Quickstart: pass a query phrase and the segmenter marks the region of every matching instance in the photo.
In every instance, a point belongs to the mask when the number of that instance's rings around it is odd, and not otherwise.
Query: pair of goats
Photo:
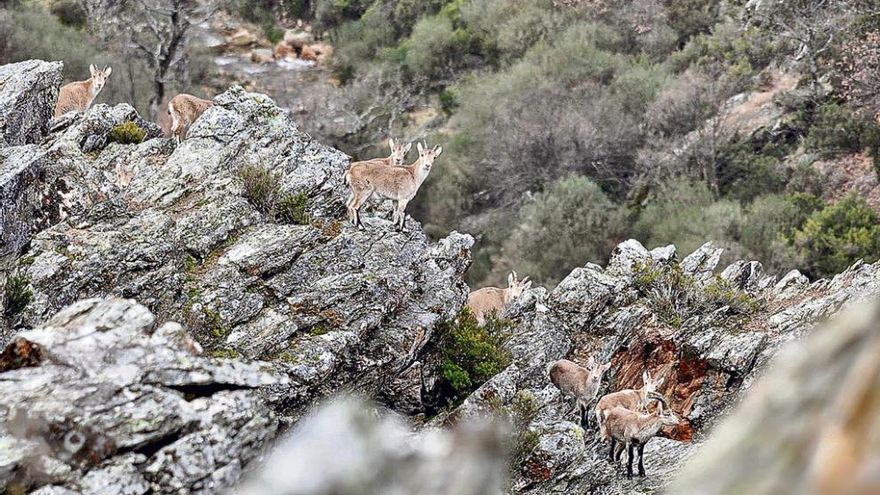
[[[112,72],[112,68],[97,69],[94,65],[90,65],[90,76],[89,80],[72,82],[61,87],[54,111],[54,117],[58,117],[68,112],[75,111],[84,111],[89,108],[105,85]],[[214,105],[212,101],[199,98],[182,92],[170,100],[168,107],[168,112],[172,119],[172,126],[171,131],[179,144],[189,126],[206,110]]]
[[[623,449],[627,448],[627,475],[632,478],[634,451],[638,452],[639,459],[638,464],[639,476],[645,476],[643,460],[645,445],[664,427],[677,425],[680,419],[671,411],[664,412],[665,398],[656,391],[663,383],[662,379],[653,379],[647,371],[642,374],[643,386],[639,389],[627,389],[605,395],[597,402],[594,413],[601,440],[611,440],[610,458],[612,462],[619,462]],[[580,412],[580,421],[582,426],[589,427],[589,406],[597,397],[603,374],[610,368],[610,363],[600,364],[591,356],[586,368],[564,359],[551,363],[547,369],[550,380],[563,394],[574,397]],[[658,401],[657,409],[648,413],[648,404],[652,399]]]
[[[417,145],[419,156],[417,161],[409,165],[404,165],[403,161],[412,144],[396,145],[392,139],[388,142],[392,152],[389,157],[362,161],[353,163],[345,173],[344,178],[351,190],[347,205],[349,219],[356,227],[363,228],[360,215],[360,208],[374,194],[387,199],[391,199],[395,204],[392,220],[398,230],[405,228],[405,207],[413,199],[430,172],[434,161],[442,152],[442,147],[438,146],[429,149],[426,144],[421,143]]]

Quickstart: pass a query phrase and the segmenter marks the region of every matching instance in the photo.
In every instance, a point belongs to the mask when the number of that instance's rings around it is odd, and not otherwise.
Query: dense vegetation
[[[332,39],[337,49],[336,71],[351,93],[349,103],[356,112],[382,101],[388,117],[373,119],[356,134],[322,137],[353,153],[384,154],[377,139],[384,134],[442,141],[447,155],[416,200],[416,213],[436,235],[457,228],[480,234],[470,283],[499,283],[511,267],[550,284],[584,261],[601,262],[617,241],[633,235],[650,246],[674,243],[685,253],[711,238],[728,249],[729,256],[759,259],[773,272],[797,266],[813,277],[828,276],[861,256],[873,262],[879,255],[871,238],[878,221],[857,196],[835,205],[825,205],[826,187],[811,163],[860,152],[874,155],[880,141],[873,117],[879,107],[877,85],[866,75],[880,67],[880,56],[864,46],[880,32],[876,13],[859,1],[799,0],[747,9],[744,2],[707,0],[669,1],[659,0],[582,2],[491,0],[413,1],[328,0],[298,3]],[[796,74],[801,83],[776,97],[787,111],[774,127],[743,135],[719,115],[723,103],[740,92],[770,90],[779,74]],[[440,116],[425,125],[398,116],[426,104],[441,109]],[[818,218],[846,218],[852,225],[844,228]]]

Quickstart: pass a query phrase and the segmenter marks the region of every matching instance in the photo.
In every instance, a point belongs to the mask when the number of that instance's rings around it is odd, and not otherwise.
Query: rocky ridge
[[[0,383],[13,384],[0,401],[0,412],[11,416],[23,400],[45,405],[52,421],[33,412],[37,426],[0,431],[0,480],[51,493],[103,493],[74,479],[115,475],[136,493],[213,493],[232,484],[275,436],[276,424],[293,425],[317,401],[341,391],[357,391],[400,415],[417,416],[425,410],[422,395],[434,377],[422,363],[438,325],[455,317],[469,292],[461,277],[470,263],[471,236],[455,233],[432,243],[413,220],[408,231],[396,233],[380,215],[368,215],[368,230],[358,231],[344,223],[346,189],[341,179],[348,157],[313,140],[267,97],[234,87],[219,96],[178,147],[126,105],[97,105],[81,115],[71,114],[53,122],[37,114],[28,117],[48,134],[29,143],[0,147],[0,259],[7,281],[13,274],[25,280],[32,296],[22,312],[4,315],[0,340],[7,347],[0,361]],[[857,264],[831,280],[811,282],[795,271],[780,278],[765,275],[758,261],[739,261],[718,272],[721,251],[710,243],[681,258],[672,245],[650,251],[632,239],[617,246],[607,267],[589,264],[576,269],[554,289],[532,288],[503,315],[513,322],[508,346],[514,361],[453,410],[432,420],[428,430],[503,408],[526,398],[537,410],[528,423],[530,447],[514,471],[511,493],[650,493],[665,487],[714,424],[749,388],[784,343],[802,338],[818,323],[857,301],[880,293],[880,264]],[[604,391],[639,386],[643,369],[665,379],[662,390],[683,421],[646,448],[648,479],[628,480],[606,458],[608,449],[577,425],[569,403],[545,379],[545,365],[564,356],[583,362],[591,355],[613,362]],[[248,168],[268,171],[282,194],[305,196],[305,224],[283,223],[251,197],[241,171]],[[0,101],[28,98],[28,92],[61,66],[30,61],[20,84],[0,87]],[[88,440],[90,463],[65,453],[63,424],[81,427]],[[110,128],[131,119],[147,130],[148,139],[139,144],[118,144],[107,138]],[[45,445],[33,451],[53,469],[30,470],[35,465],[4,445]],[[105,396],[81,394],[89,389],[134,391],[107,412]],[[225,452],[208,460],[192,452],[189,437]],[[220,443],[215,427],[242,430],[233,447]],[[79,397],[64,407],[40,395],[51,391],[51,395]],[[375,486],[410,486],[410,480],[376,480]],[[106,430],[105,449],[87,435]],[[136,363],[137,373],[108,372]],[[242,429],[240,418],[266,418]],[[389,442],[407,444],[409,436],[396,433]],[[77,369],[58,369],[73,354]],[[148,416],[161,419],[154,425],[131,421]],[[437,462],[435,453],[425,452],[425,463]],[[81,363],[81,356],[94,354],[94,363]]]

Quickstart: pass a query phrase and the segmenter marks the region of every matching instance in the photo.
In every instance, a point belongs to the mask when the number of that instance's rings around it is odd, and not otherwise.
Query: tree
[[[131,21],[128,41],[133,53],[143,59],[152,72],[152,92],[149,104],[150,119],[157,120],[166,91],[166,86],[169,82],[180,81],[189,82],[188,66],[189,58],[187,47],[189,31],[191,27],[205,21],[215,10],[215,6],[205,6],[195,0],[134,0],[125,11],[125,17]]]

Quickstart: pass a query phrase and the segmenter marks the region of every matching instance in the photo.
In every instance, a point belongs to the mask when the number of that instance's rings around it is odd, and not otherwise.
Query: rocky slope
[[[418,416],[426,410],[422,396],[435,378],[433,366],[421,366],[439,324],[456,316],[469,292],[461,277],[470,262],[471,236],[455,233],[432,243],[413,220],[408,231],[395,232],[381,214],[388,206],[377,203],[364,232],[344,223],[346,156],[311,139],[267,97],[234,87],[221,94],[178,147],[126,105],[100,106],[50,122],[39,108],[6,125],[12,135],[29,134],[27,140],[0,146],[0,260],[7,289],[0,339],[6,348],[0,359],[0,415],[11,419],[0,433],[0,482],[47,493],[105,493],[83,480],[119,479],[127,493],[212,493],[233,485],[281,428],[292,424],[321,399],[341,391],[354,391],[377,400],[388,414]],[[432,420],[427,430],[528,400],[536,411],[528,420],[528,446],[510,484],[513,493],[649,493],[666,485],[719,418],[747,390],[782,344],[805,336],[816,323],[855,301],[880,293],[880,264],[858,264],[831,280],[810,282],[795,271],[778,280],[763,273],[760,263],[741,261],[717,272],[721,251],[709,244],[683,257],[670,246],[649,251],[634,240],[617,247],[607,268],[589,264],[575,270],[553,290],[530,289],[509,310],[513,363],[470,396],[461,406]],[[571,406],[545,379],[545,365],[564,356],[583,362],[591,355],[613,363],[604,390],[639,386],[644,369],[665,379],[662,390],[683,421],[646,448],[648,479],[627,480],[606,458],[606,448],[574,422]],[[350,402],[324,413],[352,422],[363,446],[379,441],[372,428],[391,431],[386,450],[352,449],[351,472],[339,472],[338,483],[353,483],[372,464],[356,456],[388,451],[382,462],[405,462],[439,479],[450,473],[441,466],[457,455],[430,450],[431,441],[408,436],[397,419],[392,426],[349,417]],[[13,85],[0,81],[0,101],[45,101],[45,80],[60,80],[60,65],[28,61]],[[305,198],[297,223],[286,223],[249,190],[246,171],[261,170],[277,184],[278,196]],[[403,478],[377,476],[367,483],[381,493],[422,488],[424,493],[451,493]],[[121,144],[108,137],[114,124],[138,122],[149,138],[139,144]],[[326,426],[328,419],[300,423],[289,450],[302,456],[300,442],[317,442],[306,425]],[[484,443],[461,443],[480,466],[496,450],[490,435]],[[491,493],[501,480],[487,467],[476,493]],[[294,493],[349,493],[328,481],[327,489],[302,489]],[[23,416],[17,412],[24,403],[37,404]],[[444,173],[441,158],[434,173]]]

